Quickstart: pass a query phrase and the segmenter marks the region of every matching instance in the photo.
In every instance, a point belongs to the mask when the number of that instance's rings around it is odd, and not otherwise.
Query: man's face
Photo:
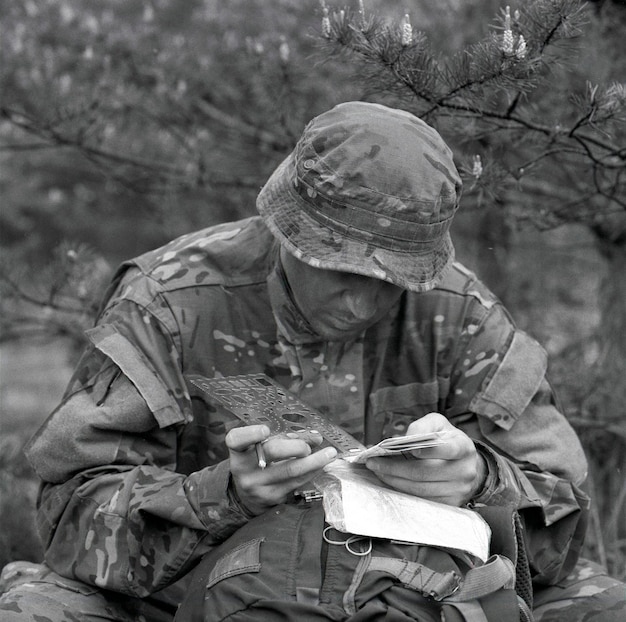
[[[299,309],[319,336],[328,340],[349,340],[354,338],[365,329],[383,318],[398,300],[404,290],[390,283],[377,279],[349,273],[315,268],[299,260],[282,248],[280,255],[284,271]]]

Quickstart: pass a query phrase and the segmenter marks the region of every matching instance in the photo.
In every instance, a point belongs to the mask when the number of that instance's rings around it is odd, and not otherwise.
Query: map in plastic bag
[[[308,435],[321,434],[325,442],[337,448],[340,458],[326,467],[324,475],[314,481],[315,486],[323,493],[326,520],[338,530],[349,533],[463,550],[472,554],[484,561],[488,555],[490,531],[486,522],[474,512],[429,501],[398,492],[386,486],[362,464],[370,457],[405,455],[412,450],[439,445],[446,442],[446,432],[404,436],[385,439],[373,447],[367,448],[348,433],[264,374],[259,373],[218,378],[209,378],[198,375],[188,377],[192,384],[211,400],[219,404],[235,415],[246,425],[267,424],[273,434],[296,434],[306,439]]]
[[[337,460],[325,467],[323,474],[314,480],[315,487],[322,492],[326,521],[336,529],[341,532],[403,542],[461,550],[473,555],[484,562],[488,559],[491,535],[490,527],[479,514],[469,509],[455,507],[406,494],[388,487],[363,465]]]

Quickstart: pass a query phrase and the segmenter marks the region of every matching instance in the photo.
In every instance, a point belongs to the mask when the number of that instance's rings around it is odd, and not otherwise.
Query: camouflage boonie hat
[[[305,129],[293,152],[279,165],[259,194],[256,206],[271,231],[288,251],[311,266],[360,274],[388,281],[408,290],[420,292],[432,289],[454,259],[454,249],[448,231],[458,204],[462,185],[451,151],[434,129],[410,113],[376,104],[348,101],[313,119]]]

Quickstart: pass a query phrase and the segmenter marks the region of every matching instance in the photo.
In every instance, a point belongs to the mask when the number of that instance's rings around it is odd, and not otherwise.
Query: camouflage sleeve
[[[151,330],[142,310],[127,302],[106,317],[106,322],[91,333],[92,345],[86,349],[63,401],[29,443],[26,454],[44,483],[38,509],[38,525],[46,547],[46,562],[58,573],[101,587],[143,597],[171,583],[210,547],[223,540],[248,520],[228,493],[229,471],[225,462],[188,474],[177,472],[181,432],[188,414],[183,387],[176,392],[151,361],[167,366],[172,377],[176,375],[171,345],[163,331]],[[154,356],[148,358],[140,344],[149,339]]]
[[[501,308],[495,306],[482,325],[464,344],[465,356],[460,358],[463,370],[457,373],[451,388],[451,411],[457,415],[451,420],[476,441],[479,450],[485,458],[489,472],[486,483],[474,502],[495,505],[511,505],[519,509],[525,525],[528,555],[535,580],[542,583],[553,583],[566,574],[576,563],[586,528],[589,504],[588,498],[581,489],[587,474],[587,462],[577,435],[557,408],[552,390],[545,378],[547,359],[545,352],[532,338],[515,328]],[[463,402],[462,395],[468,396],[463,407]]]

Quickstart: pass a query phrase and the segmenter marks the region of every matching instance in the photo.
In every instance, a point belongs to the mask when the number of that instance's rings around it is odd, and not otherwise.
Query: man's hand
[[[336,449],[328,447],[314,453],[307,441],[280,436],[269,437],[270,432],[266,425],[254,425],[233,429],[227,434],[225,441],[230,453],[230,468],[233,484],[240,501],[251,514],[258,515],[275,505],[285,502],[292,492],[310,480],[338,455]],[[255,446],[263,441],[263,449],[268,466],[264,470],[259,467]]]
[[[419,497],[459,507],[466,504],[479,490],[486,477],[486,466],[483,459],[477,451],[473,441],[464,433],[455,427],[440,413],[431,413],[412,423],[407,430],[407,435],[412,434],[432,432],[446,432],[446,443],[412,452],[414,459],[402,456],[369,458],[365,465],[385,483],[397,490]]]

